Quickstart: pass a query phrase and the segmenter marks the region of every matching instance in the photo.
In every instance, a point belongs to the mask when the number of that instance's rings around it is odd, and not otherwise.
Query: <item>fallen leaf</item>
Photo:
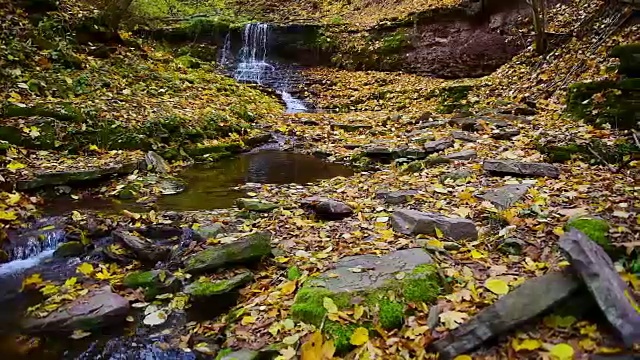
[[[366,328],[360,327],[354,331],[350,338],[350,343],[353,345],[359,346],[364,344],[368,342],[369,337],[368,336],[368,331]]]
[[[561,343],[552,347],[550,351],[550,356],[551,354],[552,359],[559,360],[569,360],[573,359],[574,353],[574,349],[569,345],[565,343]]]
[[[330,298],[327,297],[323,298],[323,305],[324,307],[328,312],[330,314],[338,313],[338,309],[334,302],[331,298]]]
[[[509,286],[504,280],[496,278],[490,278],[485,281],[485,287],[494,293],[498,295],[504,295],[508,293],[509,291]]]

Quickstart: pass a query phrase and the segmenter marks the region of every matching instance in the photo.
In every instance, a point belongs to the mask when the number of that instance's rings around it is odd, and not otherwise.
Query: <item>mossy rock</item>
[[[176,63],[186,68],[193,69],[197,69],[201,67],[202,66],[201,62],[197,59],[187,55],[183,55],[175,59]]]
[[[81,242],[77,241],[69,241],[58,246],[54,253],[54,257],[73,257],[81,255],[84,251],[84,246]]]
[[[435,155],[427,158],[428,159],[414,161],[406,165],[402,169],[402,173],[408,174],[409,173],[414,173],[423,171],[425,169],[433,167],[439,165],[444,164],[448,164],[453,162],[453,160],[440,156]]]
[[[269,212],[279,207],[277,204],[272,203],[258,199],[250,198],[241,198],[236,200],[236,204],[239,209],[258,212]]]
[[[404,321],[408,304],[431,303],[442,293],[441,281],[436,268],[428,254],[423,249],[407,249],[394,252],[381,257],[369,255],[354,256],[341,259],[335,268],[307,281],[297,294],[291,310],[292,317],[296,320],[318,326],[325,322],[324,332],[334,339],[337,349],[344,352],[350,348],[349,339],[354,329],[360,326],[368,327],[373,325],[367,321],[358,324],[342,325],[326,318],[328,312],[324,306],[324,298],[331,298],[339,310],[351,310],[354,305],[353,300],[357,299],[373,313],[379,325],[386,329],[393,329],[401,327]],[[358,268],[363,269],[362,272],[353,272]]]
[[[567,230],[572,228],[582,232],[606,250],[610,250],[612,246],[608,234],[610,227],[609,223],[605,220],[600,218],[584,216],[579,216],[571,219],[567,222],[566,227]]]
[[[610,54],[613,57],[620,59],[620,64],[618,68],[618,73],[624,75],[637,78],[640,77],[640,43],[634,43],[630,44],[625,44],[617,46],[613,48]]]
[[[253,262],[271,254],[271,247],[270,242],[271,238],[271,234],[264,232],[259,232],[248,235],[234,242],[210,247],[195,254],[185,260],[185,271],[192,273],[196,273],[210,271],[232,264]]]
[[[21,106],[13,104],[8,104],[3,107],[2,117],[6,118],[21,117],[30,117],[34,116],[47,117],[62,121],[66,121],[81,122],[85,120],[85,117],[82,111],[69,104],[62,104],[56,107],[41,105],[25,106]]]
[[[252,272],[246,271],[232,277],[233,278],[222,280],[211,280],[207,278],[202,278],[189,285],[184,292],[196,299],[201,299],[223,294],[230,292],[241,286],[242,286],[252,281],[254,279]]]
[[[637,128],[640,120],[640,81],[636,79],[625,79],[618,82],[607,80],[603,81],[576,83],[570,85],[567,94],[567,112],[575,118],[597,126],[609,125],[614,128],[623,129]]]
[[[559,145],[550,145],[540,146],[539,149],[541,153],[545,155],[548,161],[555,163],[562,163],[570,160],[576,155],[580,154],[585,153],[586,149],[582,146],[575,143],[569,143],[571,144]]]
[[[153,270],[151,271],[143,271],[131,273],[124,278],[122,283],[126,287],[134,289],[140,288],[144,289],[145,299],[149,300],[153,299],[158,295],[166,293],[170,293],[179,291],[181,285],[179,280],[174,277],[169,273],[163,270]]]

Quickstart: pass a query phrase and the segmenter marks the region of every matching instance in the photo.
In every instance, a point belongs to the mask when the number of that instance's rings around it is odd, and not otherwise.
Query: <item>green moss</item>
[[[226,348],[219,351],[215,358],[215,360],[220,360],[226,356],[227,355],[231,354],[233,351],[234,350],[230,348]]]
[[[404,314],[405,306],[401,303],[397,301],[393,301],[386,299],[381,299],[378,301],[379,309],[379,317],[380,325],[385,329],[393,329],[400,328],[404,321]]]
[[[194,285],[189,292],[192,295],[198,297],[204,297],[219,294],[228,291],[229,289],[230,282],[227,280],[213,281],[208,280],[204,281],[198,281],[193,284]]]
[[[550,162],[563,162],[567,161],[571,159],[573,155],[581,153],[585,151],[583,147],[578,145],[574,143],[574,144],[561,145],[553,146],[545,146],[540,148],[541,152],[546,155]]]
[[[440,280],[436,267],[433,265],[420,265],[414,269],[412,273],[403,279],[401,286],[402,295],[406,301],[417,303],[420,302],[429,303],[436,300],[441,291]]]
[[[321,324],[327,312],[323,305],[323,299],[326,297],[332,297],[333,293],[326,289],[314,287],[303,287],[298,292],[295,299],[295,302],[291,309],[291,315],[295,320],[318,326]]]
[[[142,272],[135,272],[128,275],[123,279],[123,285],[130,288],[147,288],[152,286],[155,284],[157,277],[157,273],[153,271],[146,271]]]
[[[302,272],[300,270],[297,266],[293,266],[287,269],[287,276],[288,280],[295,280],[301,277],[302,276]]]
[[[582,232],[599,245],[606,249],[611,247],[611,243],[608,235],[609,225],[607,221],[603,219],[583,217],[579,217],[572,219],[567,223],[566,228],[569,229],[573,228]]]
[[[335,322],[331,321],[327,321],[324,326],[324,331],[334,342],[334,344],[338,353],[344,353],[348,351],[353,347],[350,342],[350,339],[358,325],[354,324],[342,324]]]

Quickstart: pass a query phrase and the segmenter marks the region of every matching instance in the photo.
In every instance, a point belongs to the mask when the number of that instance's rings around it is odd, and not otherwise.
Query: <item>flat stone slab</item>
[[[430,141],[423,144],[424,148],[427,154],[431,154],[446,150],[448,148],[453,147],[454,143],[453,138],[445,138],[440,140]]]
[[[441,231],[445,237],[457,240],[469,239],[474,241],[478,236],[478,232],[476,226],[471,220],[462,218],[452,218],[436,213],[428,213],[412,210],[402,209],[394,212],[391,219],[391,223],[394,230],[400,233],[408,235],[417,235],[421,234],[432,235],[436,235],[436,227]]]
[[[116,165],[111,165],[99,168],[84,169],[64,171],[49,171],[37,172],[33,174],[32,178],[19,180],[15,183],[18,190],[30,190],[50,186],[63,185],[96,180],[116,175],[126,175],[132,173],[139,168],[139,162],[127,162]]]
[[[98,290],[95,290],[70,302],[43,318],[28,318],[24,320],[23,325],[24,330],[29,333],[50,332],[69,332],[80,329],[85,330],[90,330],[118,323],[124,321],[129,309],[129,302],[121,296],[112,292],[109,285]]]
[[[498,175],[532,176],[533,177],[545,177],[558,178],[560,174],[560,170],[554,165],[545,163],[528,163],[509,160],[487,160],[482,164],[485,171]]]
[[[469,142],[475,142],[479,140],[479,136],[473,134],[473,133],[465,131],[453,131],[451,134],[454,139]]]
[[[462,151],[453,153],[446,155],[442,156],[445,158],[453,160],[471,160],[476,158],[478,153],[474,150],[464,150]]]
[[[548,309],[567,299],[580,288],[580,281],[567,272],[552,272],[540,277],[528,280],[520,286],[483,310],[470,320],[451,331],[443,338],[434,342],[431,347],[439,353],[441,359],[452,359],[459,355],[467,353],[481,345],[485,342],[517,327],[541,314]]]
[[[380,191],[376,193],[376,198],[383,200],[387,204],[395,205],[402,204],[407,202],[414,196],[419,192],[415,190],[404,190],[402,191]]]
[[[575,229],[571,230],[563,235],[559,241],[559,245],[570,262],[573,269],[582,280],[609,322],[628,347],[640,344],[640,311],[640,307],[633,297],[631,291],[615,270],[613,263],[603,249],[583,233]]]
[[[506,209],[510,207],[521,199],[526,194],[528,190],[531,186],[530,184],[509,184],[496,189],[492,189],[481,195],[479,197],[490,202],[500,209]]]
[[[395,275],[401,272],[409,273],[413,271],[416,267],[433,263],[432,259],[427,252],[420,248],[413,248],[393,252],[382,256],[370,255],[362,255],[346,257],[341,259],[336,263],[335,268],[327,271],[312,281],[312,286],[321,286],[334,293],[369,291],[388,286],[389,281],[397,281]]]

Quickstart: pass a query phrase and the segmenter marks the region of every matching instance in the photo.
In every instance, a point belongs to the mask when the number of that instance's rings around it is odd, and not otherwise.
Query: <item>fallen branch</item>
[[[608,167],[613,173],[617,173],[619,171],[615,167],[610,164],[605,160],[593,149],[589,146],[587,146],[587,148],[597,159]]]

